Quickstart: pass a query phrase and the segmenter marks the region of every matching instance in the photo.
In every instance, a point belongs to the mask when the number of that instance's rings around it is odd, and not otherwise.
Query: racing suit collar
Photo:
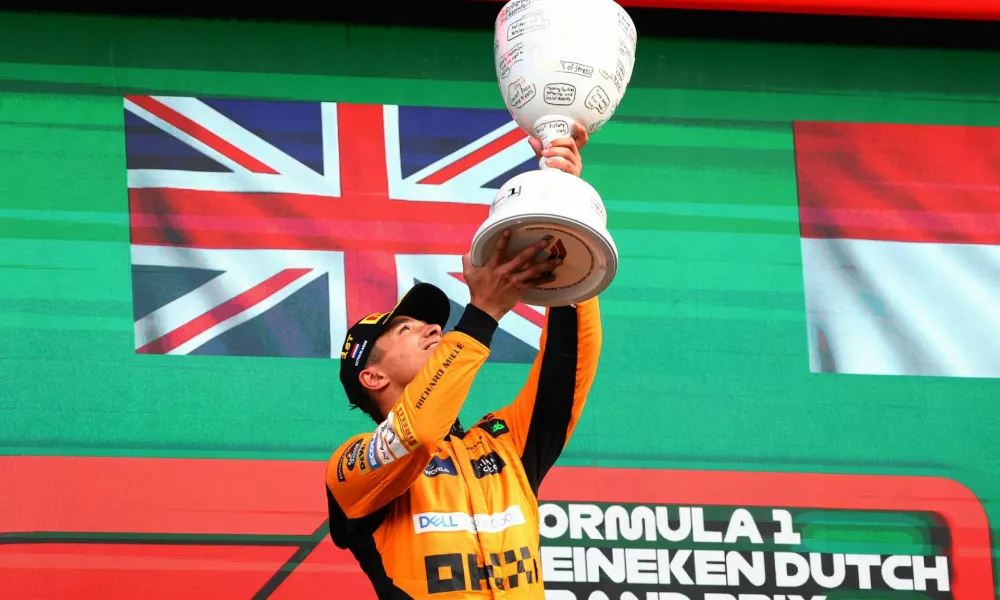
[[[466,433],[464,429],[461,424],[459,419],[456,419],[454,423],[453,423],[449,432],[445,437],[445,439],[449,439],[452,435],[458,439],[463,439]]]

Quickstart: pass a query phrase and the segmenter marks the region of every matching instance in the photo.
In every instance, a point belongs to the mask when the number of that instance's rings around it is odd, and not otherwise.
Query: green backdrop
[[[640,33],[636,69],[618,113],[584,150],[585,176],[603,195],[621,258],[620,276],[603,296],[605,347],[591,401],[559,465],[937,475],[958,481],[979,496],[995,529],[1000,521],[1000,454],[996,447],[1000,383],[991,379],[816,375],[809,370],[792,133],[792,120],[998,126],[999,55],[967,51],[819,47],[643,38]],[[164,21],[0,14],[0,448],[7,455],[138,456],[324,460],[345,437],[367,426],[364,415],[347,411],[333,362],[318,360],[143,356],[134,354],[122,94],[140,93],[421,105],[503,108],[490,57],[491,33],[319,25]],[[467,422],[511,399],[526,375],[526,365],[490,364],[478,378],[462,416]]]

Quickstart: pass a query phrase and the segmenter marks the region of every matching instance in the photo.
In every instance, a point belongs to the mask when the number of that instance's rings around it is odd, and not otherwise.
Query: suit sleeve
[[[596,297],[574,306],[548,308],[542,334],[539,353],[531,368],[527,382],[513,402],[493,415],[508,425],[512,440],[519,453],[533,491],[537,494],[539,485],[548,471],[555,463],[571,436],[582,413],[596,374],[603,338],[599,303]],[[481,426],[492,427],[488,422]]]
[[[331,512],[336,512],[346,519],[358,519],[375,512],[408,489],[428,464],[434,451],[443,440],[456,420],[476,375],[489,356],[489,346],[497,323],[491,319],[482,319],[483,314],[467,310],[454,330],[444,336],[428,362],[405,390],[385,419],[371,432],[356,435],[340,446],[327,464],[326,483],[331,499]]]

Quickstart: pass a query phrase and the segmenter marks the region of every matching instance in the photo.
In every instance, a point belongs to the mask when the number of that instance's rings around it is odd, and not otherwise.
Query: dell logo
[[[451,529],[456,528],[459,526],[454,516],[450,515],[445,515],[425,516],[423,515],[419,517],[419,525],[420,529],[439,528],[446,528]]]

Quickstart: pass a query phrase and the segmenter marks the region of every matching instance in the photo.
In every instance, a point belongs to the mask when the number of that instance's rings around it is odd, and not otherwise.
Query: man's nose
[[[440,326],[436,324],[428,324],[425,328],[423,333],[424,337],[438,336],[442,335],[442,330]]]

